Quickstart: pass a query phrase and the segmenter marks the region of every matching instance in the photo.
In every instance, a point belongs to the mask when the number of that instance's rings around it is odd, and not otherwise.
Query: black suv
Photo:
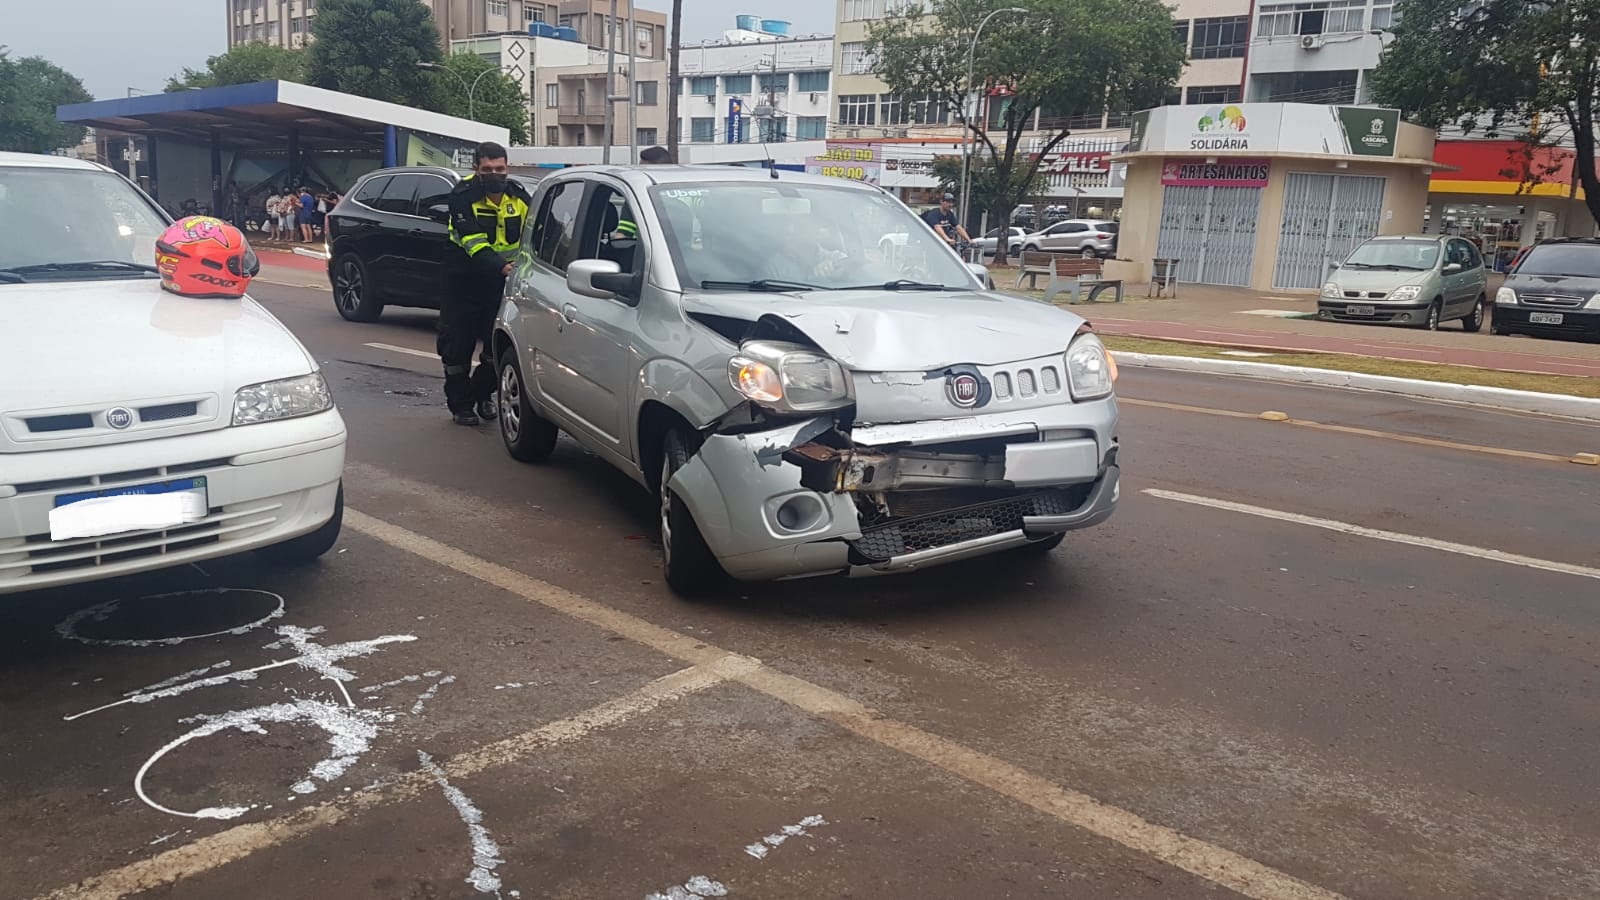
[[[1523,334],[1561,337],[1600,338],[1600,238],[1560,238],[1540,242],[1525,252],[1507,276],[1496,297],[1491,328],[1494,334]]]
[[[413,166],[381,169],[363,176],[327,216],[326,237],[329,253],[328,272],[338,313],[349,321],[366,322],[377,320],[386,306],[438,309],[445,290],[443,264],[452,250],[447,235],[447,198],[464,174],[442,167]],[[515,175],[511,176],[532,190],[533,180]]]

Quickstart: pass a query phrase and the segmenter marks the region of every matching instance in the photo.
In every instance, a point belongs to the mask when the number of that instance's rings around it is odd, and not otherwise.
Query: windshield
[[[1566,276],[1593,278],[1600,278],[1600,245],[1575,243],[1571,244],[1544,244],[1534,246],[1526,255],[1514,272],[1519,275]]]
[[[1430,270],[1439,259],[1440,247],[1439,241],[1427,240],[1386,240],[1365,243],[1352,252],[1343,265],[1348,268],[1377,268],[1415,270]]]
[[[877,191],[775,181],[663,185],[651,189],[652,202],[666,227],[666,236],[679,277],[686,288],[723,290],[768,283],[824,290],[843,290],[898,283],[966,289],[973,287],[973,275],[922,220],[896,199]]]
[[[81,278],[154,277],[155,242],[168,225],[158,209],[121,176],[105,171],[50,167],[0,166],[0,290],[6,282]],[[73,263],[105,263],[93,269],[74,269]]]

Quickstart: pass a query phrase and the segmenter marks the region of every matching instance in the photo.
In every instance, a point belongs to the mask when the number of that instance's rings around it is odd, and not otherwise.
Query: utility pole
[[[607,33],[607,69],[605,83],[605,97],[603,135],[603,164],[611,164],[611,150],[614,139],[613,133],[615,117],[614,104],[616,100],[615,89],[615,38],[618,0],[611,0],[609,17],[606,25]]]
[[[628,25],[626,38],[628,53],[628,76],[627,81],[629,93],[628,106],[628,132],[630,152],[629,165],[637,165],[639,161],[637,141],[636,110],[638,99],[637,61],[636,50],[636,35],[635,0],[628,0]]]

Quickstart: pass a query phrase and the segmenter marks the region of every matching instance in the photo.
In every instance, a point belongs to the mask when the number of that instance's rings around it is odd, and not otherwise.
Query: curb
[[[1255,362],[1210,359],[1114,351],[1113,355],[1119,365],[1213,374],[1242,376],[1309,385],[1372,391],[1425,399],[1457,402],[1517,412],[1528,412],[1600,422],[1600,399],[1481,386],[1473,386],[1314,368]]]

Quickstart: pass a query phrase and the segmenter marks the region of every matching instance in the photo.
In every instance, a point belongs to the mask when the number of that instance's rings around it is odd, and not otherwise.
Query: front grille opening
[[[885,516],[866,498],[860,498],[863,527],[862,537],[850,543],[857,564],[879,563],[901,556],[1022,529],[1024,517],[1043,515],[1062,515],[1075,511],[1086,502],[1093,488],[1091,484],[1020,494],[1010,491],[1004,496],[974,503],[969,500],[977,495],[964,490],[924,492],[944,496],[916,499],[913,492],[889,495],[890,515]],[[895,514],[895,504],[911,512],[919,502],[925,507],[942,502],[963,502],[968,504],[920,514]]]
[[[89,429],[93,428],[93,417],[87,413],[58,415],[34,417],[26,419],[30,432],[37,433],[50,433]]]
[[[194,547],[218,543],[221,539],[212,523],[198,522],[158,532],[137,532],[125,535],[110,536],[96,542],[57,548],[49,548],[49,534],[29,536],[23,549],[28,549],[28,545],[47,545],[31,552],[30,561],[32,572],[39,574],[89,568],[130,559],[158,556]],[[156,536],[164,538],[163,542],[155,546],[121,550],[117,548],[145,542]],[[52,557],[68,556],[75,558],[52,561]],[[98,551],[95,555],[79,556],[92,550]],[[221,510],[214,508],[209,512],[215,514]]]
[[[198,413],[198,402],[193,401],[145,407],[138,410],[140,422],[158,422],[193,417]]]
[[[226,466],[229,461],[225,458],[184,463],[159,469],[137,470],[106,474],[97,478],[93,476],[16,484],[16,489],[22,494],[50,492],[60,492],[68,489],[88,487],[115,487],[130,481],[147,481]]]

